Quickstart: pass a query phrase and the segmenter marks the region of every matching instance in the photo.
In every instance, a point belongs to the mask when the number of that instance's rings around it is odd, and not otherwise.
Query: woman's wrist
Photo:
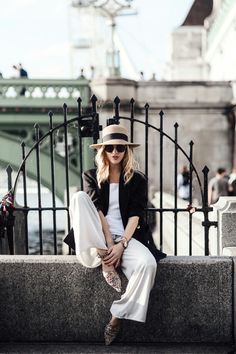
[[[112,247],[113,245],[114,247],[114,243],[110,242],[111,243],[106,243],[108,248]]]
[[[122,251],[122,253],[123,253],[125,249],[123,245],[122,241],[119,242],[115,245],[119,246]]]
[[[106,239],[106,243],[107,247],[110,247],[114,245],[114,240],[113,242],[112,236],[110,239],[110,237]]]

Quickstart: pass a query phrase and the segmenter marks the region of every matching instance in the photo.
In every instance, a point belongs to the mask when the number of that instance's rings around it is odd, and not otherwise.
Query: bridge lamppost
[[[114,77],[120,76],[120,54],[115,45],[115,37],[116,21],[116,17],[123,15],[129,15],[126,10],[128,10],[131,8],[131,4],[133,0],[75,0],[71,2],[73,7],[81,8],[92,7],[101,11],[102,15],[108,18],[111,29],[111,50],[107,50],[107,63],[109,71],[109,76]]]

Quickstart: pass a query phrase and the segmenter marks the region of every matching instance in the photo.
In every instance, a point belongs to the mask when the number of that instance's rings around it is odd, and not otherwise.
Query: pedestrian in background
[[[18,71],[19,74],[19,78],[26,78],[24,79],[28,78],[28,75],[27,71],[23,68],[21,63],[17,64],[19,65],[13,65],[13,68]],[[22,87],[20,92],[20,96],[21,94],[22,96],[25,95],[26,89],[26,87]]]
[[[236,168],[235,166],[232,170],[231,175],[230,173],[228,183],[229,185],[229,194],[232,196],[236,196]]]
[[[182,166],[181,170],[177,177],[177,182],[178,196],[182,199],[188,201],[189,201],[190,192],[189,187],[190,189],[190,173],[188,168],[185,164],[184,166]]]
[[[228,179],[226,173],[226,169],[221,167],[219,168],[218,168],[215,176],[209,181],[208,188],[208,200],[210,204],[213,204],[217,202],[221,195],[222,196],[228,196],[229,194],[229,190]]]
[[[13,68],[18,71],[20,79],[21,78],[28,78],[28,74],[26,70],[23,68],[21,63],[17,64],[19,65],[13,65]]]

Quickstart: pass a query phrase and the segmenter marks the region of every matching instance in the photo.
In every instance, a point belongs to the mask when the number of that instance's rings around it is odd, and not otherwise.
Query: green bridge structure
[[[26,154],[34,144],[35,140],[35,124],[39,125],[40,136],[44,135],[49,129],[49,111],[53,111],[53,126],[63,123],[63,104],[66,102],[68,115],[69,119],[77,116],[77,99],[80,97],[82,101],[82,105],[85,112],[89,105],[90,95],[89,81],[82,77],[75,80],[23,79],[0,79],[0,164],[4,169],[7,165],[11,165],[13,169],[17,171],[22,160],[22,149],[21,144],[24,142]],[[59,199],[63,200],[64,187],[64,159],[59,154],[55,154],[54,164],[57,177],[56,194]],[[41,177],[41,182],[45,187],[49,187],[51,183],[48,167],[50,164],[50,155],[45,145],[41,151],[41,162],[42,166]],[[70,164],[70,181],[71,185],[78,185],[80,171],[78,167],[78,163]],[[27,166],[27,176],[36,180],[35,162]],[[71,154],[71,159],[78,160],[78,149]],[[90,154],[85,152],[84,154],[85,166],[88,161]],[[25,88],[25,95],[21,94],[22,88]],[[89,145],[88,139],[85,139],[84,144]]]

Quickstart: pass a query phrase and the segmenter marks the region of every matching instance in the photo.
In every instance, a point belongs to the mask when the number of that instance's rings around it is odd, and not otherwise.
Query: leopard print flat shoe
[[[120,324],[116,326],[112,326],[110,322],[106,325],[104,333],[105,345],[110,345],[115,339],[120,331],[121,326]]]

